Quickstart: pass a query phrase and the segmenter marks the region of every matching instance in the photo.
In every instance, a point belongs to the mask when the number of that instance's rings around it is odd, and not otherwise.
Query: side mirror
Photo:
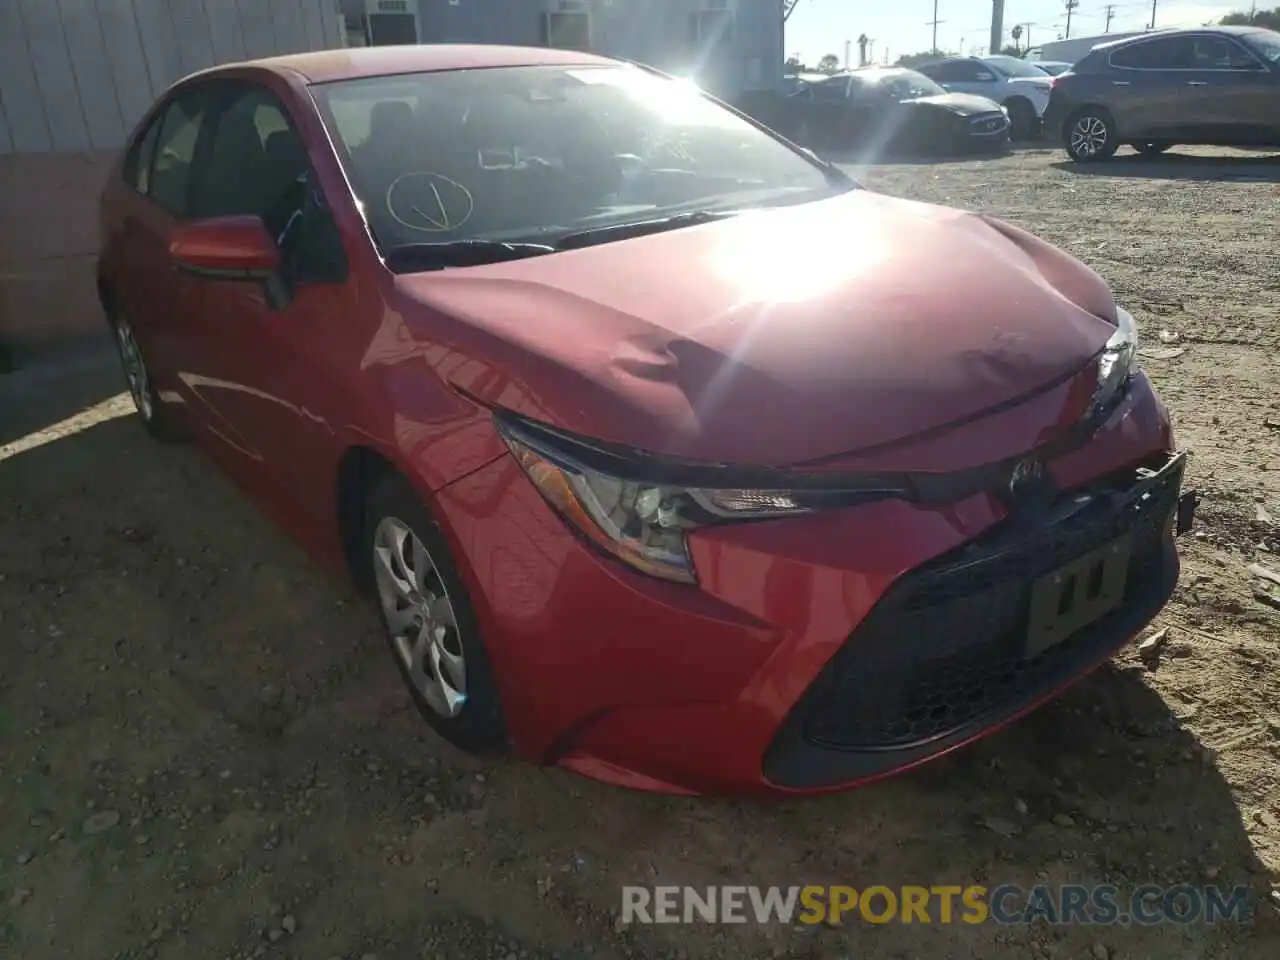
[[[276,275],[280,265],[280,251],[260,218],[253,216],[234,216],[200,220],[180,225],[169,236],[169,252],[179,269],[210,279],[245,280],[267,280]]]

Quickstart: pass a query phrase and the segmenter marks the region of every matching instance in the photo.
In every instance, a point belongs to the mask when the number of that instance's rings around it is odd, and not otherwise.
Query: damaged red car
[[[442,737],[471,751],[510,745],[523,757],[631,787],[676,792],[821,792],[877,778],[951,751],[1024,714],[1103,662],[1161,610],[1177,580],[1175,538],[1195,512],[1165,410],[1136,361],[1135,323],[1091,270],[1021,229],[985,216],[882,196],[684,83],[633,65],[566,50],[421,45],[314,53],[218,68],[180,80],[143,119],[103,195],[99,290],[142,422],[159,439],[193,437],[248,494],[318,557],[368,588],[410,696]]]

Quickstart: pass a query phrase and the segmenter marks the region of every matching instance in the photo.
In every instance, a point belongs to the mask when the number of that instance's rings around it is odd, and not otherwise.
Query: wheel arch
[[[108,324],[114,324],[114,319],[117,302],[114,290],[110,282],[99,273],[96,278],[96,291],[98,300]]]
[[[356,445],[347,449],[338,461],[335,494],[335,520],[337,524],[343,560],[350,575],[358,588],[364,591],[373,587],[367,567],[362,561],[365,506],[369,493],[382,478],[391,474],[404,475],[396,464],[372,447]]]

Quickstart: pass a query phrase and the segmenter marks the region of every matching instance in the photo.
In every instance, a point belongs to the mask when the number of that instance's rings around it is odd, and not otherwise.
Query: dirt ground
[[[1194,150],[1154,163],[1127,158],[1094,170],[1065,166],[1058,151],[1035,150],[996,160],[868,168],[865,182],[889,193],[981,209],[1024,225],[1099,269],[1143,325],[1145,363],[1171,407],[1204,503],[1176,597],[1156,626],[1170,630],[1158,660],[1148,665],[1132,648],[1050,706],[976,747],[885,784],[817,801],[765,803],[641,796],[517,762],[480,763],[457,754],[426,730],[402,692],[369,610],[269,526],[192,448],[157,448],[133,419],[114,365],[92,356],[0,378],[0,958],[406,958],[659,957],[1254,958],[1280,954],[1280,743],[1280,602],[1257,598],[1248,563],[1280,567],[1280,160]],[[1248,884],[1260,903],[1252,925],[1125,927],[875,926],[855,919],[840,927],[632,926],[617,924],[621,884],[976,883]]]

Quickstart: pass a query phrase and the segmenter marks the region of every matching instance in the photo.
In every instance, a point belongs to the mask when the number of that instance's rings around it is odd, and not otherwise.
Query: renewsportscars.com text
[[[1253,914],[1247,887],[1226,889],[1184,885],[1164,887],[1146,884],[1124,894],[1114,885],[1064,885],[1059,887],[1002,885],[996,887],[947,885],[887,887],[813,886],[623,887],[621,919],[623,923],[728,923],[833,924],[857,918],[870,923],[979,924],[990,922],[1012,925],[1040,922],[1057,925],[1136,925],[1249,922]]]

